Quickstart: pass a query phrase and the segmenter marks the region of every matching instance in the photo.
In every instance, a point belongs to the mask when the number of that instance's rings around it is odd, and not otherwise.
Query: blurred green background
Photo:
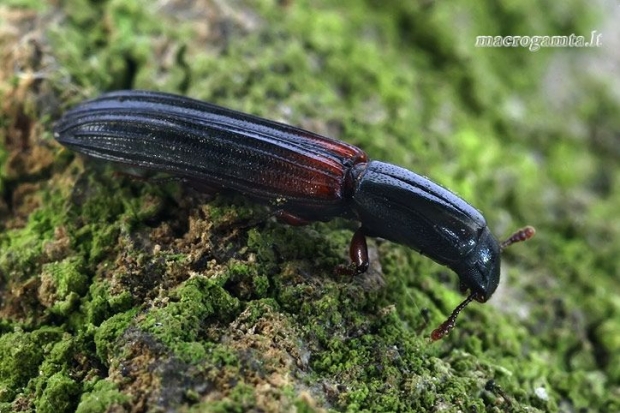
[[[8,0],[0,6],[0,411],[79,412],[132,411],[558,411],[569,412],[620,411],[620,219],[620,33],[617,25],[620,9],[615,2],[553,1],[503,2],[223,0],[100,1],[74,0],[48,2]],[[128,88],[153,89],[183,94],[315,131],[362,147],[371,157],[403,166],[448,187],[480,210],[499,239],[527,223],[538,228],[537,237],[504,253],[501,285],[489,303],[468,306],[451,335],[433,344],[428,335],[462,299],[455,274],[404,247],[380,240],[370,242],[375,264],[369,274],[350,279],[334,275],[333,267],[344,262],[354,223],[339,221],[292,228],[265,219],[266,210],[239,196],[205,197],[170,181],[140,182],[75,156],[52,140],[52,126],[66,108],[104,91]],[[601,47],[565,48],[476,48],[476,36],[582,35],[587,40],[600,33]]]

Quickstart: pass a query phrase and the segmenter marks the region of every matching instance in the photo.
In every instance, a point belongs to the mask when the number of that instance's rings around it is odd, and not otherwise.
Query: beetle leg
[[[341,275],[354,276],[366,272],[369,267],[369,259],[365,233],[362,227],[359,227],[354,233],[349,246],[349,255],[352,262],[348,265],[338,265],[334,270],[336,274]]]
[[[351,240],[349,249],[349,253],[355,273],[358,274],[363,273],[367,271],[369,267],[369,263],[368,250],[365,233],[364,232],[363,227],[359,227],[355,232]]]
[[[293,226],[301,226],[310,224],[313,221],[298,216],[284,210],[276,210],[273,214],[279,222],[287,224]]]

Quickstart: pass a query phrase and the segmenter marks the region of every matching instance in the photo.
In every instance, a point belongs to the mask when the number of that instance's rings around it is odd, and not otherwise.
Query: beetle
[[[453,329],[458,313],[473,300],[486,302],[497,288],[500,278],[500,250],[511,244],[534,236],[533,227],[522,228],[501,245],[490,231],[482,214],[461,198],[425,177],[393,164],[372,160],[358,147],[291,126],[178,95],[150,91],[128,90],[107,93],[82,103],[65,113],[55,126],[54,137],[61,144],[77,152],[99,159],[138,168],[171,174],[196,185],[216,189],[231,189],[272,207],[280,221],[296,225],[342,217],[359,221],[362,225],[354,232],[350,245],[351,271],[358,274],[367,271],[369,264],[366,236],[379,237],[407,246],[451,269],[458,275],[462,288],[471,290],[469,296],[430,337],[435,341]]]

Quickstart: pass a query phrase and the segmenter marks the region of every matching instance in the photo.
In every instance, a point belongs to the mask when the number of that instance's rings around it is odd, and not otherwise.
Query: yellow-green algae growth
[[[604,63],[614,58],[612,31],[605,32],[600,49],[490,49],[474,47],[477,35],[590,35],[592,30],[605,30],[607,11],[583,1],[476,2],[282,1],[68,1],[42,2],[11,0],[0,5],[0,412],[211,411],[446,411],[620,411],[620,220],[620,135],[618,77],[606,72]],[[180,93],[299,126],[361,146],[374,158],[408,167],[454,190],[482,211],[499,238],[528,223],[537,227],[538,237],[505,253],[502,284],[489,304],[469,306],[453,332],[438,344],[429,342],[429,334],[460,300],[455,275],[420,255],[389,242],[371,241],[374,269],[354,279],[334,275],[333,267],[344,262],[353,223],[339,221],[292,229],[270,220],[266,210],[239,196],[201,194],[166,180],[139,181],[75,156],[51,139],[52,124],[66,108],[88,97],[117,88],[145,88]]]

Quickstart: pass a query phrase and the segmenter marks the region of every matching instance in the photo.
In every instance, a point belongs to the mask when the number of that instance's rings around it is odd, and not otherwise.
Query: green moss
[[[81,385],[69,377],[65,374],[59,372],[49,377],[43,387],[44,387],[40,396],[35,402],[36,410],[43,413],[62,412],[74,412],[77,404],[77,399],[81,391]]]
[[[123,313],[117,314],[107,319],[98,327],[96,329],[94,337],[94,342],[96,346],[96,353],[102,363],[108,363],[115,351],[117,343],[120,337],[126,330],[136,315],[136,311],[129,311]]]
[[[202,353],[204,349],[194,343],[199,338],[204,320],[211,318],[215,318],[222,321],[233,317],[239,310],[240,303],[220,286],[220,281],[199,277],[193,277],[170,294],[172,302],[163,308],[151,310],[139,324],[139,328],[148,333],[152,334],[174,351],[177,356],[186,361],[202,359],[202,354],[195,354],[195,349]]]
[[[119,391],[117,385],[106,380],[98,380],[93,383],[86,383],[88,390],[83,397],[82,397],[76,410],[77,413],[101,413],[106,412],[113,408],[122,406],[129,402],[130,398],[126,395]]]
[[[125,291],[118,294],[113,294],[110,290],[110,285],[106,282],[91,284],[90,291],[90,298],[85,308],[86,320],[87,324],[91,324],[97,326],[113,315],[121,311],[128,311],[132,306],[133,300],[129,292]]]
[[[60,261],[43,265],[41,276],[41,283],[45,286],[46,292],[50,296],[45,299],[51,301],[51,312],[67,316],[74,309],[75,305],[79,304],[79,297],[86,293],[88,286],[88,279],[84,273],[83,262],[78,256]]]
[[[0,273],[5,274],[15,280],[24,280],[38,268],[42,259],[43,246],[53,239],[54,229],[60,224],[61,220],[57,214],[60,198],[49,193],[44,193],[42,199],[46,206],[30,213],[25,227],[17,229],[5,230],[0,235]]]
[[[39,377],[39,369],[45,358],[49,354],[49,349],[62,334],[59,328],[45,327],[31,333],[27,332],[20,332],[6,333],[0,336],[0,389],[1,402],[9,402],[17,395],[20,389],[28,385],[31,381]]]
[[[38,1],[28,0],[8,0],[2,4],[6,7],[24,8],[25,9],[35,10],[39,12],[43,12],[47,9],[47,4]]]
[[[5,402],[13,400],[17,388],[25,386],[30,378],[36,375],[37,369],[39,364],[43,359],[43,352],[40,346],[31,339],[30,335],[22,333],[8,333],[0,337],[0,346],[2,350],[0,353],[0,364],[2,383],[1,401]]]
[[[603,356],[608,358],[609,368],[608,372],[609,376],[609,380],[617,382],[620,381],[620,368],[618,365],[620,350],[620,339],[617,334],[619,330],[619,324],[616,318],[606,320],[598,327],[596,332],[598,341],[601,343],[601,349],[605,352]]]

